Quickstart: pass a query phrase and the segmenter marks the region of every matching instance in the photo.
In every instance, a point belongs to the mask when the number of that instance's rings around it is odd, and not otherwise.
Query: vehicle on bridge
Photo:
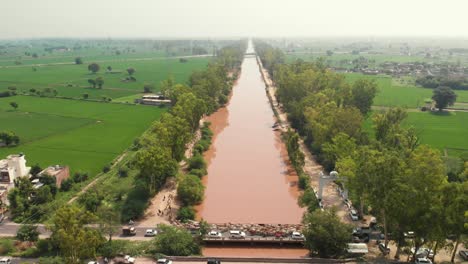
[[[11,264],[11,259],[6,257],[4,257],[0,259],[0,264]]]
[[[305,239],[304,235],[298,232],[293,232],[291,235],[291,239],[296,240],[305,240]]]
[[[216,239],[217,238],[222,238],[222,234],[221,232],[212,230],[213,231],[210,231],[207,235],[207,237]]]
[[[147,229],[145,233],[145,237],[152,237],[157,235],[157,231],[153,229]]]
[[[229,237],[232,238],[241,239],[245,239],[246,235],[245,232],[244,232],[237,230],[230,230],[229,233]]]

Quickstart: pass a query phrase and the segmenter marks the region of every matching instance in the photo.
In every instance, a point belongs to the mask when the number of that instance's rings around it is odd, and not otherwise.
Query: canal
[[[297,176],[287,162],[287,154],[285,147],[280,138],[280,133],[273,130],[275,118],[265,91],[265,84],[262,78],[255,56],[246,56],[242,64],[242,70],[240,77],[235,85],[228,105],[210,116],[208,120],[214,133],[212,147],[204,154],[208,164],[208,175],[203,178],[203,182],[206,188],[204,202],[197,209],[198,219],[202,218],[211,223],[249,223],[272,224],[299,224],[304,210],[297,205],[297,200],[299,193],[297,185]],[[247,53],[253,52],[253,47],[250,41]]]

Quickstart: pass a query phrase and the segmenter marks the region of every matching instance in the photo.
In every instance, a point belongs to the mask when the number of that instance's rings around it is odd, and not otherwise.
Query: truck
[[[125,236],[131,236],[136,235],[136,229],[133,227],[128,226],[124,226],[122,229],[122,235]]]

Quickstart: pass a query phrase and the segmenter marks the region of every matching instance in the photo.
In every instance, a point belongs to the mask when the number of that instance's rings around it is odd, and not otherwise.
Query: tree
[[[154,87],[153,85],[149,84],[145,84],[144,87],[144,91],[142,92],[147,93],[151,93],[153,91]]]
[[[192,205],[199,204],[203,200],[204,194],[204,187],[199,177],[190,174],[182,177],[182,180],[179,182],[177,190],[178,197],[182,202],[183,204],[188,205]]]
[[[97,215],[99,219],[99,226],[102,233],[108,235],[109,237],[109,242],[113,241],[112,240],[112,236],[117,233],[119,228],[118,228],[120,224],[120,213],[109,206],[105,205],[101,205],[97,211]]]
[[[91,85],[92,85],[93,88],[96,88],[96,80],[94,79],[88,79],[87,82]]]
[[[20,141],[20,140],[19,136],[18,136],[12,132],[8,131],[0,131],[0,141],[4,143],[7,146],[13,145],[18,145]]]
[[[83,96],[83,99],[88,99],[89,98],[89,94],[85,93],[81,96]]]
[[[112,71],[112,67],[110,66],[108,66],[107,69],[108,72],[111,72]]]
[[[97,86],[100,88],[98,89],[102,89],[102,87],[104,83],[104,79],[101,77],[97,77],[95,81]]]
[[[38,173],[42,171],[42,169],[38,163],[37,163],[32,166],[31,167],[30,173],[32,176],[36,176]]]
[[[373,100],[377,92],[377,87],[376,82],[363,79],[360,79],[353,83],[352,90],[352,105],[358,108],[363,115],[366,115],[371,109],[372,103],[373,105]]]
[[[153,241],[156,251],[166,255],[177,256],[183,256],[196,255],[200,254],[201,248],[199,244],[197,244],[193,236],[189,232],[184,229],[166,225],[160,225],[161,232],[157,235]]]
[[[34,242],[38,240],[39,238],[39,232],[36,225],[24,224],[22,224],[18,230],[16,235],[17,239],[21,240],[22,241],[27,241]]]
[[[95,74],[96,73],[100,70],[100,68],[99,64],[95,63],[92,63],[88,65],[88,70]]]
[[[133,68],[131,67],[127,69],[127,71],[129,75],[132,75],[137,71]]]
[[[311,253],[316,253],[321,257],[335,257],[344,253],[347,247],[347,243],[350,242],[350,235],[352,231],[352,227],[349,225],[341,222],[334,210],[327,210],[323,211],[319,210],[315,210],[314,212],[308,213],[304,216],[303,223],[305,227],[304,234],[306,239],[305,246],[309,249]]]
[[[15,110],[19,107],[18,103],[14,102],[10,102],[10,106],[14,108]]]
[[[436,108],[438,108],[440,112],[441,111],[448,106],[450,106],[454,104],[456,100],[457,96],[451,88],[446,86],[442,86],[433,90],[433,94],[432,98],[436,103]]]
[[[104,243],[104,239],[98,230],[87,226],[89,224],[96,218],[91,212],[84,211],[73,205],[68,205],[58,209],[53,219],[50,228],[52,232],[51,239],[53,242],[59,249],[67,264],[75,264],[82,263],[83,260],[87,258],[94,258],[98,247]]]
[[[78,64],[83,64],[83,61],[81,57],[76,57],[75,60],[75,64],[80,65]]]

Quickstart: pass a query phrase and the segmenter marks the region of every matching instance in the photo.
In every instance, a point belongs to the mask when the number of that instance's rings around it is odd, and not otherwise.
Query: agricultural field
[[[100,99],[104,96],[114,99],[128,96],[143,92],[144,85],[149,84],[154,87],[154,91],[158,91],[160,82],[172,76],[176,82],[185,83],[192,72],[198,69],[203,69],[207,64],[210,58],[189,58],[183,63],[174,58],[154,58],[156,59],[120,60],[114,60],[97,63],[100,65],[100,71],[95,74],[91,73],[87,68],[89,62],[84,61],[82,65],[67,64],[69,65],[54,65],[38,66],[32,67],[28,66],[0,68],[0,90],[5,90],[9,87],[16,87],[18,93],[31,93],[31,88],[41,92],[44,88],[56,89],[58,96],[77,98],[83,98],[83,94],[88,94],[90,99]],[[95,79],[100,76],[105,80],[102,89],[94,88],[88,83],[88,79]],[[129,81],[125,80],[129,75],[125,69],[132,67],[137,71],[132,75],[137,81]],[[108,66],[112,67],[112,71],[107,71]]]
[[[0,157],[4,157],[10,154],[24,152],[29,166],[38,163],[43,167],[56,164],[69,165],[72,171],[88,172],[94,175],[132,144],[133,140],[141,135],[150,125],[153,121],[157,120],[166,109],[157,107],[149,106],[94,102],[81,100],[72,100],[53,98],[45,98],[29,96],[14,96],[16,97],[0,98],[0,116],[1,130],[14,131],[21,139],[20,145],[16,147],[0,148]],[[20,106],[15,110],[8,104],[14,100]]]
[[[374,105],[379,106],[396,106],[408,108],[416,108],[424,105],[425,100],[431,100],[432,94],[432,89],[429,89],[407,84],[403,84],[393,81],[391,76],[381,75],[366,75],[358,73],[345,73],[346,79],[350,82],[354,82],[355,80],[365,78],[375,80],[378,86],[378,93],[374,101]],[[457,102],[468,102],[468,91],[456,90],[457,98]]]

